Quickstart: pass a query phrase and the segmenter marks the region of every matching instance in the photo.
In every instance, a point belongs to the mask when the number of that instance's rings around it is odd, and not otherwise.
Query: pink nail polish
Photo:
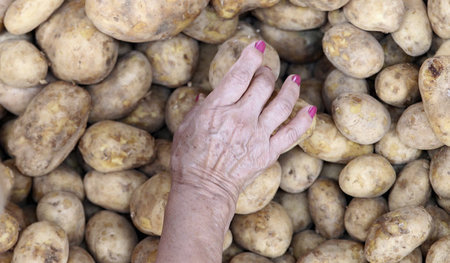
[[[292,77],[292,81],[294,81],[299,87],[301,82],[301,77],[298,75],[293,75]]]
[[[255,44],[255,48],[261,52],[262,53],[264,53],[266,46],[265,42],[261,40],[257,41]]]
[[[200,94],[198,94],[195,99],[195,101],[196,103],[199,99]]]
[[[309,110],[308,111],[309,114],[311,118],[315,118],[313,117],[315,116],[317,111],[317,107],[313,106],[310,106]]]

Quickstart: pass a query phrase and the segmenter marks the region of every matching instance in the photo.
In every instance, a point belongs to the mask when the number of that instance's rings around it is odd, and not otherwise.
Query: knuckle
[[[289,101],[285,99],[281,99],[277,104],[277,106],[279,110],[279,114],[283,116],[289,116],[291,113],[293,108],[293,104]]]
[[[288,127],[287,130],[286,135],[288,140],[293,143],[294,142],[296,142],[301,136],[301,132],[298,130],[292,127]]]
[[[250,72],[247,68],[240,68],[229,72],[229,76],[230,80],[236,83],[247,83],[251,77],[252,74]]]

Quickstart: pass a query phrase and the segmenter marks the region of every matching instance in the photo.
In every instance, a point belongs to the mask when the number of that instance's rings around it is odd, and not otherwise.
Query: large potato
[[[450,214],[450,198],[447,199],[438,197],[437,196],[436,200],[440,207],[444,209],[446,212]]]
[[[212,88],[209,82],[209,71],[211,62],[216,54],[218,49],[218,45],[214,45],[210,44],[200,43],[199,46],[199,53],[198,64],[195,72],[191,80],[192,82],[192,86],[197,87],[203,90],[208,92],[212,90]]]
[[[432,224],[432,218],[423,207],[405,207],[387,213],[376,219],[369,230],[365,245],[365,253],[366,259],[372,263],[391,262],[397,262],[406,256],[422,243],[426,240],[431,230]]]
[[[422,263],[422,254],[419,248],[416,248],[409,254],[401,260],[396,263]]]
[[[148,179],[144,174],[134,170],[123,171],[106,173],[102,173],[95,171],[91,171],[86,174],[84,178],[84,185],[87,198],[93,203],[109,210],[125,213],[129,212],[129,208],[131,196],[135,190]]]
[[[328,21],[331,26],[336,25],[336,24],[348,22],[347,18],[346,18],[342,8],[340,9],[336,9],[328,12],[327,15]]]
[[[348,23],[342,23],[334,26],[325,32],[322,42],[324,52],[327,57],[334,66],[347,75],[357,78],[366,78],[378,72],[382,67],[384,63],[384,56],[382,47],[376,39],[367,32],[363,31]]]
[[[368,233],[370,227],[376,218],[388,212],[388,206],[386,200],[382,197],[377,197],[375,198],[353,198],[350,202],[345,212],[344,220],[345,228],[349,235],[356,240],[364,242],[366,240]]]
[[[362,144],[372,144],[380,140],[389,130],[391,123],[390,115],[386,108],[378,101],[370,95],[361,93],[345,93],[338,96],[332,103],[332,114],[334,122],[341,133],[351,141]]]
[[[98,263],[125,263],[130,262],[132,251],[137,243],[137,236],[134,229],[127,219],[113,212],[104,210],[97,213],[91,218],[89,220],[86,226],[86,242],[89,249]]]
[[[449,86],[450,70],[450,56],[441,56],[439,57],[429,58],[421,66],[419,74],[419,89],[422,97],[424,109],[432,129],[441,142],[450,147],[450,90]]]
[[[231,259],[230,263],[249,263],[247,262],[256,263],[272,263],[272,261],[267,258],[251,252],[244,252],[239,254],[238,254]]]
[[[389,194],[388,202],[390,211],[403,207],[412,206],[424,206],[431,194],[431,189],[428,177],[430,165],[428,160],[424,159],[419,159],[409,163],[403,168],[398,177]]]
[[[450,39],[448,40],[447,40],[440,45],[435,54],[435,56],[450,56]]]
[[[300,259],[297,263],[308,263],[325,262],[348,263],[366,263],[366,258],[365,260],[364,255],[363,246],[359,243],[354,241],[339,239],[331,239],[333,240],[328,240],[322,243],[309,253]]]
[[[167,203],[169,194],[171,187],[171,176],[166,172],[161,172],[161,173],[154,175],[143,184],[136,189],[132,195],[130,202],[130,212],[133,223],[139,231],[148,235],[156,235],[160,236],[162,232],[165,208]]]
[[[280,190],[275,196],[274,200],[283,206],[286,211],[291,219],[293,224],[293,229],[294,233],[302,230],[306,228],[311,224],[312,220],[309,212],[307,194],[306,192],[294,194],[286,193]]]
[[[362,145],[351,141],[342,135],[336,127],[331,117],[326,114],[317,114],[317,124],[311,136],[299,143],[300,147],[308,154],[328,162],[336,162],[345,163],[358,156],[373,152],[373,145]]]
[[[0,42],[0,80],[5,84],[13,87],[26,88],[45,83],[45,78],[47,74],[48,66],[45,56],[31,43],[25,40],[7,40],[9,41]]]
[[[368,198],[379,197],[389,190],[396,180],[396,173],[392,166],[387,159],[380,155],[376,154],[369,154],[357,157],[348,163],[341,172],[339,176],[339,185],[343,192],[353,197]]]
[[[86,126],[91,103],[90,97],[87,91],[77,86],[64,82],[59,81],[48,85],[31,101],[26,110],[14,123],[12,129],[12,134],[7,147],[10,152],[15,158],[15,164],[19,171],[28,176],[41,176],[51,171],[61,164],[73,149],[84,131]]]
[[[289,216],[281,205],[275,202],[271,202],[261,210],[255,213],[247,215],[236,215],[232,221],[231,228],[235,242],[242,246],[242,247],[260,255],[273,258],[283,255],[289,247],[293,233],[292,222]]]
[[[80,247],[76,246],[70,246],[69,253],[69,257],[67,263],[95,263],[95,262],[91,255],[84,249]]]
[[[4,16],[9,6],[13,1],[14,0],[5,0],[0,2],[0,32],[3,31],[4,27],[3,20],[4,20]]]
[[[159,242],[159,238],[150,236],[148,236],[137,244],[133,250],[131,258],[131,263],[155,263],[158,251]]]
[[[293,149],[283,154],[279,157],[279,161],[281,165],[282,171],[281,179],[280,188],[287,192],[292,193],[299,193],[305,191],[308,187],[312,185],[319,175],[322,168],[323,161],[317,158],[311,156],[306,153],[298,147],[294,147]]]
[[[427,2],[427,9],[428,17],[431,23],[434,32],[440,37],[444,39],[450,38],[450,25],[449,21],[450,9],[450,3],[446,0],[431,0]]]
[[[95,122],[110,119],[118,119],[124,117],[136,108],[139,102],[148,92],[152,81],[152,68],[146,56],[139,52],[135,51],[131,51],[119,59],[114,69],[108,77],[98,84],[86,87],[92,99],[92,108],[89,117],[89,122]]]
[[[295,256],[293,256],[287,252],[287,253],[282,256],[275,258],[272,260],[274,263],[295,263],[296,261],[294,257]]]
[[[308,190],[308,201],[310,214],[317,231],[322,236],[329,239],[332,238],[337,238],[343,234],[345,230],[344,225],[344,215],[346,204],[345,196],[336,182],[330,179],[324,179],[322,178],[317,180]]]
[[[129,42],[139,42],[152,41],[169,38],[179,33],[193,21],[207,4],[208,0],[196,0],[187,2],[151,0],[137,1],[115,0],[112,2],[105,2],[101,0],[87,0],[85,8],[87,16],[100,31],[117,39]]]
[[[18,203],[22,203],[28,196],[31,190],[32,184],[33,181],[31,177],[26,176],[19,172],[15,166],[13,158],[3,162],[5,166],[9,167],[14,175],[14,183],[11,189],[9,199],[11,202]]]
[[[36,211],[37,217],[39,221],[47,221],[55,223],[65,231],[70,245],[80,245],[84,238],[85,222],[85,216],[82,203],[73,193],[61,191],[47,193],[39,202]]]
[[[418,83],[418,71],[417,67],[409,63],[401,63],[384,68],[377,76],[375,80],[375,90],[378,97],[387,104],[398,107],[406,107],[418,101],[420,98]]]
[[[26,108],[33,98],[42,90],[44,85],[38,85],[33,87],[23,88],[19,88],[6,85],[0,82],[0,104],[9,112],[16,115],[21,115],[26,109]]]
[[[14,250],[14,254],[12,262],[17,263],[39,263],[43,262],[62,263],[66,263],[69,255],[69,244],[67,236],[63,229],[53,223],[46,221],[42,221],[33,224],[29,226],[22,232],[19,240]]]
[[[444,147],[432,158],[430,166],[430,172],[429,176],[432,187],[435,192],[439,197],[448,199],[450,196],[450,186],[449,182],[450,178],[450,147]]]
[[[402,0],[351,0],[348,4],[344,6],[344,12],[346,17],[351,23],[360,28],[367,31],[380,31],[384,33],[394,32],[400,28],[402,20],[406,10]]]
[[[236,209],[235,213],[240,214],[248,214],[256,212],[262,209],[272,200],[276,193],[280,185],[280,181],[282,176],[282,168],[279,162],[275,162],[274,164],[265,170],[250,184],[239,194],[238,199],[236,205]]]
[[[5,14],[4,20],[4,24],[7,30],[12,33],[18,35],[27,33],[31,31],[37,27],[43,22],[48,19],[53,12],[65,1],[63,0],[16,0],[9,6]]]
[[[162,139],[156,139],[155,142],[156,153],[156,157],[154,161],[146,164],[138,169],[143,172],[148,176],[152,176],[162,171],[170,171],[171,151],[172,142],[168,140]]]
[[[6,212],[2,212],[0,215],[0,254],[1,254],[13,248],[17,241],[19,236],[19,224],[15,217]]]
[[[417,149],[428,150],[435,149],[441,147],[443,144],[438,138],[435,134],[432,129],[429,121],[424,110],[424,106],[422,102],[419,102],[408,107],[403,113],[397,123],[397,127],[396,127],[398,135],[402,143],[409,147]]]
[[[186,84],[191,78],[197,65],[199,53],[199,49],[198,42],[195,40],[182,34],[180,34],[169,39],[139,44],[137,48],[144,53],[145,53],[152,67],[153,83],[173,88]]]
[[[426,263],[444,263],[448,262],[448,258],[450,253],[450,235],[447,236],[442,238],[433,244],[430,249],[427,255],[426,256]]]
[[[224,18],[231,18],[243,12],[257,8],[266,8],[276,4],[281,0],[210,0],[213,6],[218,15]]]
[[[382,46],[384,55],[384,67],[386,67],[397,64],[404,63],[409,63],[413,62],[414,58],[414,57],[407,55],[401,48],[394,40],[391,35],[391,34],[387,35],[387,36],[380,40],[380,45]]]
[[[294,235],[292,241],[291,245],[293,254],[296,259],[300,259],[301,258],[317,247],[319,244],[323,243],[326,239],[321,236],[314,231],[312,230],[305,230],[303,231],[298,233]]]
[[[118,42],[112,38],[98,31],[86,15],[84,8],[85,0],[72,0],[65,3],[45,22],[40,25],[36,32],[36,39],[38,44],[46,54],[51,63],[51,69],[55,76],[59,79],[82,84],[92,84],[97,83],[104,79],[111,71],[115,65],[118,54]]]
[[[424,255],[427,254],[432,244],[441,238],[450,235],[450,216],[447,212],[440,208],[434,205],[427,205],[425,209],[426,209],[433,219],[432,229],[427,239],[420,247],[421,250]]]
[[[84,160],[88,164],[97,171],[105,173],[110,172],[121,171],[138,167],[147,163],[151,160],[154,154],[154,138],[145,131],[122,123],[108,120],[99,122],[89,127],[81,139],[78,146]]]
[[[287,0],[282,0],[277,4],[268,8],[261,8],[257,9],[252,12],[254,16],[255,16],[264,23],[284,30],[300,31],[304,30],[317,28],[324,24],[326,20],[326,12],[321,11],[313,8],[296,6],[292,4]]]

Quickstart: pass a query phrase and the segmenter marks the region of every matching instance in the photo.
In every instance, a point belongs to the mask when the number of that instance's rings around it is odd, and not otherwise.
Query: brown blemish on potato
[[[433,78],[437,78],[441,75],[441,71],[442,73],[444,67],[443,66],[440,61],[436,60],[433,60],[431,64],[428,67],[429,72],[430,72],[433,77]]]

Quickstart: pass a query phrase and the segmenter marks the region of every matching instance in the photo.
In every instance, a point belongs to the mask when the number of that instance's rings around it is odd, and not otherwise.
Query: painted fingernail
[[[310,106],[310,109],[309,107],[308,112],[311,118],[315,118],[313,117],[315,116],[317,111],[317,107],[315,106]]]
[[[195,99],[195,101],[196,103],[199,99],[200,94],[198,94]]]
[[[301,82],[301,77],[298,75],[293,75],[292,77],[292,81],[294,81],[299,87]]]
[[[264,53],[266,46],[265,42],[261,40],[257,41],[255,44],[255,48],[261,52],[262,53]]]

